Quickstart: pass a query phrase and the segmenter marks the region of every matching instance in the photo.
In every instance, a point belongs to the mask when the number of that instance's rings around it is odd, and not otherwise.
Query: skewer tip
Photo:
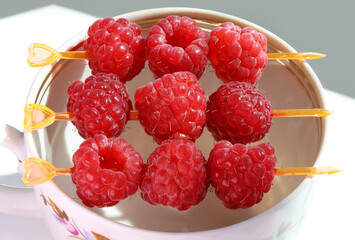
[[[343,170],[337,167],[329,166],[325,166],[327,167],[304,167],[284,168],[275,168],[275,175],[282,176],[302,175],[310,175],[329,174],[327,175],[338,173],[343,171]]]
[[[326,117],[334,113],[333,112],[333,111],[325,109],[318,109],[319,112],[318,113],[316,116],[321,117]]]
[[[317,59],[321,58],[326,57],[326,55],[321,53],[312,52],[308,52],[303,54],[305,58],[305,59],[314,60],[312,59]]]
[[[329,175],[332,174],[343,172],[344,170],[337,167],[331,166],[327,166],[329,167],[320,167],[318,168],[320,172],[323,172]]]

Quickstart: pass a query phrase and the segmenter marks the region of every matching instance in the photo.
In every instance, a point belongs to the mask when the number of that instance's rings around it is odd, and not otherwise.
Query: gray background
[[[86,1],[72,0],[52,1],[36,0],[13,0],[6,1],[0,0],[0,18],[47,5],[54,4],[74,9],[100,17],[115,16],[120,14],[143,9],[159,7],[195,7],[218,11],[234,15],[255,23],[269,30],[283,39],[300,52],[310,51],[324,53],[327,57],[309,62],[325,88],[350,96],[355,98],[355,81],[354,77],[355,61],[355,26],[355,1],[347,0],[329,1],[313,0],[306,0],[288,1],[284,0],[254,1],[237,1],[215,0],[211,1],[203,0],[174,0],[158,0],[154,1],[144,0],[106,0]]]

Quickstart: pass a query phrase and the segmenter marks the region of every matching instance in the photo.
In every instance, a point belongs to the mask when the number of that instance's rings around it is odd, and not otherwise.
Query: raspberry
[[[138,189],[139,184],[141,180],[141,173],[143,166],[143,160],[139,153],[123,139],[115,138],[108,138],[101,134],[91,138],[86,139],[80,146],[73,156],[73,160],[74,166],[71,174],[73,183],[77,185],[77,195],[82,200],[83,204],[90,208],[95,206],[99,207],[112,206],[116,204],[120,201],[135,193]]]
[[[137,24],[122,18],[115,20],[112,18],[99,19],[91,25],[88,30],[88,37],[84,42],[84,49],[90,51],[94,57],[88,61],[93,74],[100,72],[113,73],[118,76],[123,83],[130,80],[141,72],[144,67],[146,59],[146,42],[145,38],[141,36],[141,28]]]
[[[85,81],[85,83],[78,80],[71,83],[67,90],[69,96],[67,104],[67,110],[75,116],[75,120],[71,122],[76,126],[80,135],[84,138],[92,137],[99,133],[104,134],[108,137],[116,137],[121,134],[128,119],[127,114],[132,107],[132,105],[125,87],[114,74],[98,73],[99,74],[89,76]]]
[[[270,143],[262,143],[256,146],[251,146],[247,147],[242,144],[237,144],[233,145],[227,141],[220,141],[215,145],[210,154],[208,161],[208,165],[210,169],[211,177],[211,184],[215,189],[216,194],[227,208],[233,209],[242,208],[248,208],[258,203],[262,200],[264,193],[266,193],[270,190],[274,176],[274,170],[276,162],[276,158],[274,154],[274,149]]]
[[[268,59],[266,52],[267,50],[267,39],[265,35],[250,27],[247,27],[242,29],[230,22],[226,22],[219,27],[215,28],[211,31],[209,43],[209,51],[208,58],[216,72],[217,77],[224,82],[238,81],[254,83],[261,77],[265,64]]]
[[[189,72],[177,72],[172,74],[167,74],[153,83],[150,83],[137,89],[135,95],[135,106],[139,113],[139,119],[147,134],[153,136],[154,140],[159,144],[165,140],[173,138],[188,139],[193,141],[199,137],[202,133],[206,119],[205,115],[206,105],[206,100],[203,89],[199,83],[195,75]]]
[[[161,20],[151,29],[147,38],[148,53],[149,59],[149,66],[156,78],[160,78],[165,74],[180,71],[189,71],[196,75],[199,79],[202,75],[207,62],[208,46],[208,35],[198,27],[196,22],[192,19],[188,17],[173,16],[169,16]]]
[[[188,140],[168,140],[156,148],[148,158],[147,163],[143,168],[142,181],[140,186],[141,192],[141,197],[147,202],[153,205],[160,204],[164,206],[169,206],[180,210],[186,210],[202,201],[206,194],[209,184],[209,179],[207,175],[206,162],[202,152],[198,149],[194,143]]]
[[[269,102],[265,96],[257,87],[252,84],[244,82],[230,82],[222,85],[209,97],[209,101],[207,103],[206,122],[206,126],[216,140],[227,140],[233,143],[241,143],[245,144],[261,140],[270,129],[272,118],[271,114],[272,110]]]

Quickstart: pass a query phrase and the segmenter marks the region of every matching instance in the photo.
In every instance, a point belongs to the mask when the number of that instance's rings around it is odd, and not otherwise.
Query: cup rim
[[[247,20],[228,14],[212,10],[198,8],[180,7],[165,7],[161,8],[153,8],[135,11],[119,15],[113,18],[125,18],[136,21],[141,19],[154,18],[158,15],[178,15],[201,14],[205,16],[214,16],[225,20],[242,22],[245,25],[250,26],[267,35],[268,39],[278,43],[277,47],[282,51],[295,52],[297,51],[278,36],[262,27]],[[214,229],[192,232],[167,232],[147,229],[126,225],[106,218],[92,211],[73,199],[52,180],[42,184],[53,189],[59,194],[78,207],[79,207],[80,211],[84,211],[94,217],[98,217],[105,222],[119,226],[128,230],[137,231],[148,233],[160,234],[161,236],[174,234],[185,235],[201,234],[201,232],[207,233],[213,231],[213,232],[222,231],[235,227],[236,225],[241,226],[260,218],[272,211],[276,211],[284,206],[304,188],[306,183],[313,179],[306,177],[292,192],[279,202],[270,208],[259,214],[241,222],[231,225]],[[303,73],[307,73],[312,80],[313,88],[320,106],[325,107],[323,88],[319,80],[314,71],[306,61],[299,61],[297,65],[300,67]],[[85,39],[87,30],[83,30],[76,35],[69,39],[57,49],[60,51],[65,51],[75,46],[84,39]],[[314,165],[318,164],[324,148],[324,141],[327,137],[327,122],[324,118],[322,121],[322,136],[319,151],[316,159]],[[36,153],[31,132],[25,130],[24,137],[29,153]],[[49,66],[40,68],[34,80],[30,89],[26,103],[29,103],[30,92],[33,91],[36,84],[44,73],[48,71]],[[42,187],[38,186],[32,186],[37,190]]]

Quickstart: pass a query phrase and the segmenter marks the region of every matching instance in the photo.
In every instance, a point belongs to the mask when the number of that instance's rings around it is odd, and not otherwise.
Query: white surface
[[[3,85],[0,89],[0,102],[2,111],[0,124],[7,123],[22,131],[23,129],[23,110],[27,96],[27,93],[39,69],[29,67],[27,63],[28,47],[33,42],[45,43],[54,48],[58,48],[66,41],[73,36],[86,29],[96,18],[87,14],[56,6],[49,6],[6,18],[0,19],[0,28],[5,35],[3,33],[0,43],[2,47],[2,57],[0,58],[1,74],[1,80]],[[48,240],[52,239],[42,219],[21,218],[0,213],[0,239],[6,239],[17,240],[21,239],[32,240],[44,239]],[[13,174],[17,171],[17,158],[8,150],[0,146],[0,154],[2,161],[0,163],[0,183],[7,184],[20,185],[21,181],[19,177]]]
[[[322,239],[326,240],[337,239],[355,239],[353,230],[354,226],[355,204],[354,205],[355,193],[353,189],[355,181],[355,164],[354,145],[355,127],[354,123],[355,115],[355,99],[327,90],[325,96],[328,108],[335,113],[328,117],[329,123],[329,138],[325,145],[325,156],[322,160],[322,164],[325,166],[333,165],[345,170],[339,174],[319,176],[315,194],[311,208],[307,214],[300,234],[299,239]]]
[[[355,183],[355,177],[353,173],[355,165],[355,158],[352,149],[354,145],[355,127],[354,123],[355,115],[355,100],[328,90],[327,89],[325,97],[328,108],[335,113],[329,117],[329,140],[325,146],[325,157],[322,161],[322,165],[334,165],[346,170],[341,173],[329,176],[318,176],[317,186],[312,206],[305,216],[305,220],[299,239],[349,239],[353,234],[351,220],[355,213],[355,206],[352,201],[355,196],[351,183]],[[59,47],[66,40],[89,26],[96,18],[86,14],[55,6],[47,7],[6,18],[0,20],[0,29],[9,35],[0,39],[0,43],[3,48],[0,63],[2,67],[2,80],[5,87],[0,88],[0,100],[3,113],[0,123],[9,123],[22,131],[22,124],[23,108],[25,103],[27,92],[38,70],[27,65],[27,48],[30,43],[37,42],[45,43],[55,48]],[[52,239],[42,219],[22,218],[0,214],[0,239],[24,239],[28,240],[35,239]],[[8,174],[7,179],[3,177],[4,181],[18,183],[20,179],[14,179],[11,175],[16,169],[16,158],[6,150],[0,147],[0,154],[3,161],[0,165],[0,175]]]

